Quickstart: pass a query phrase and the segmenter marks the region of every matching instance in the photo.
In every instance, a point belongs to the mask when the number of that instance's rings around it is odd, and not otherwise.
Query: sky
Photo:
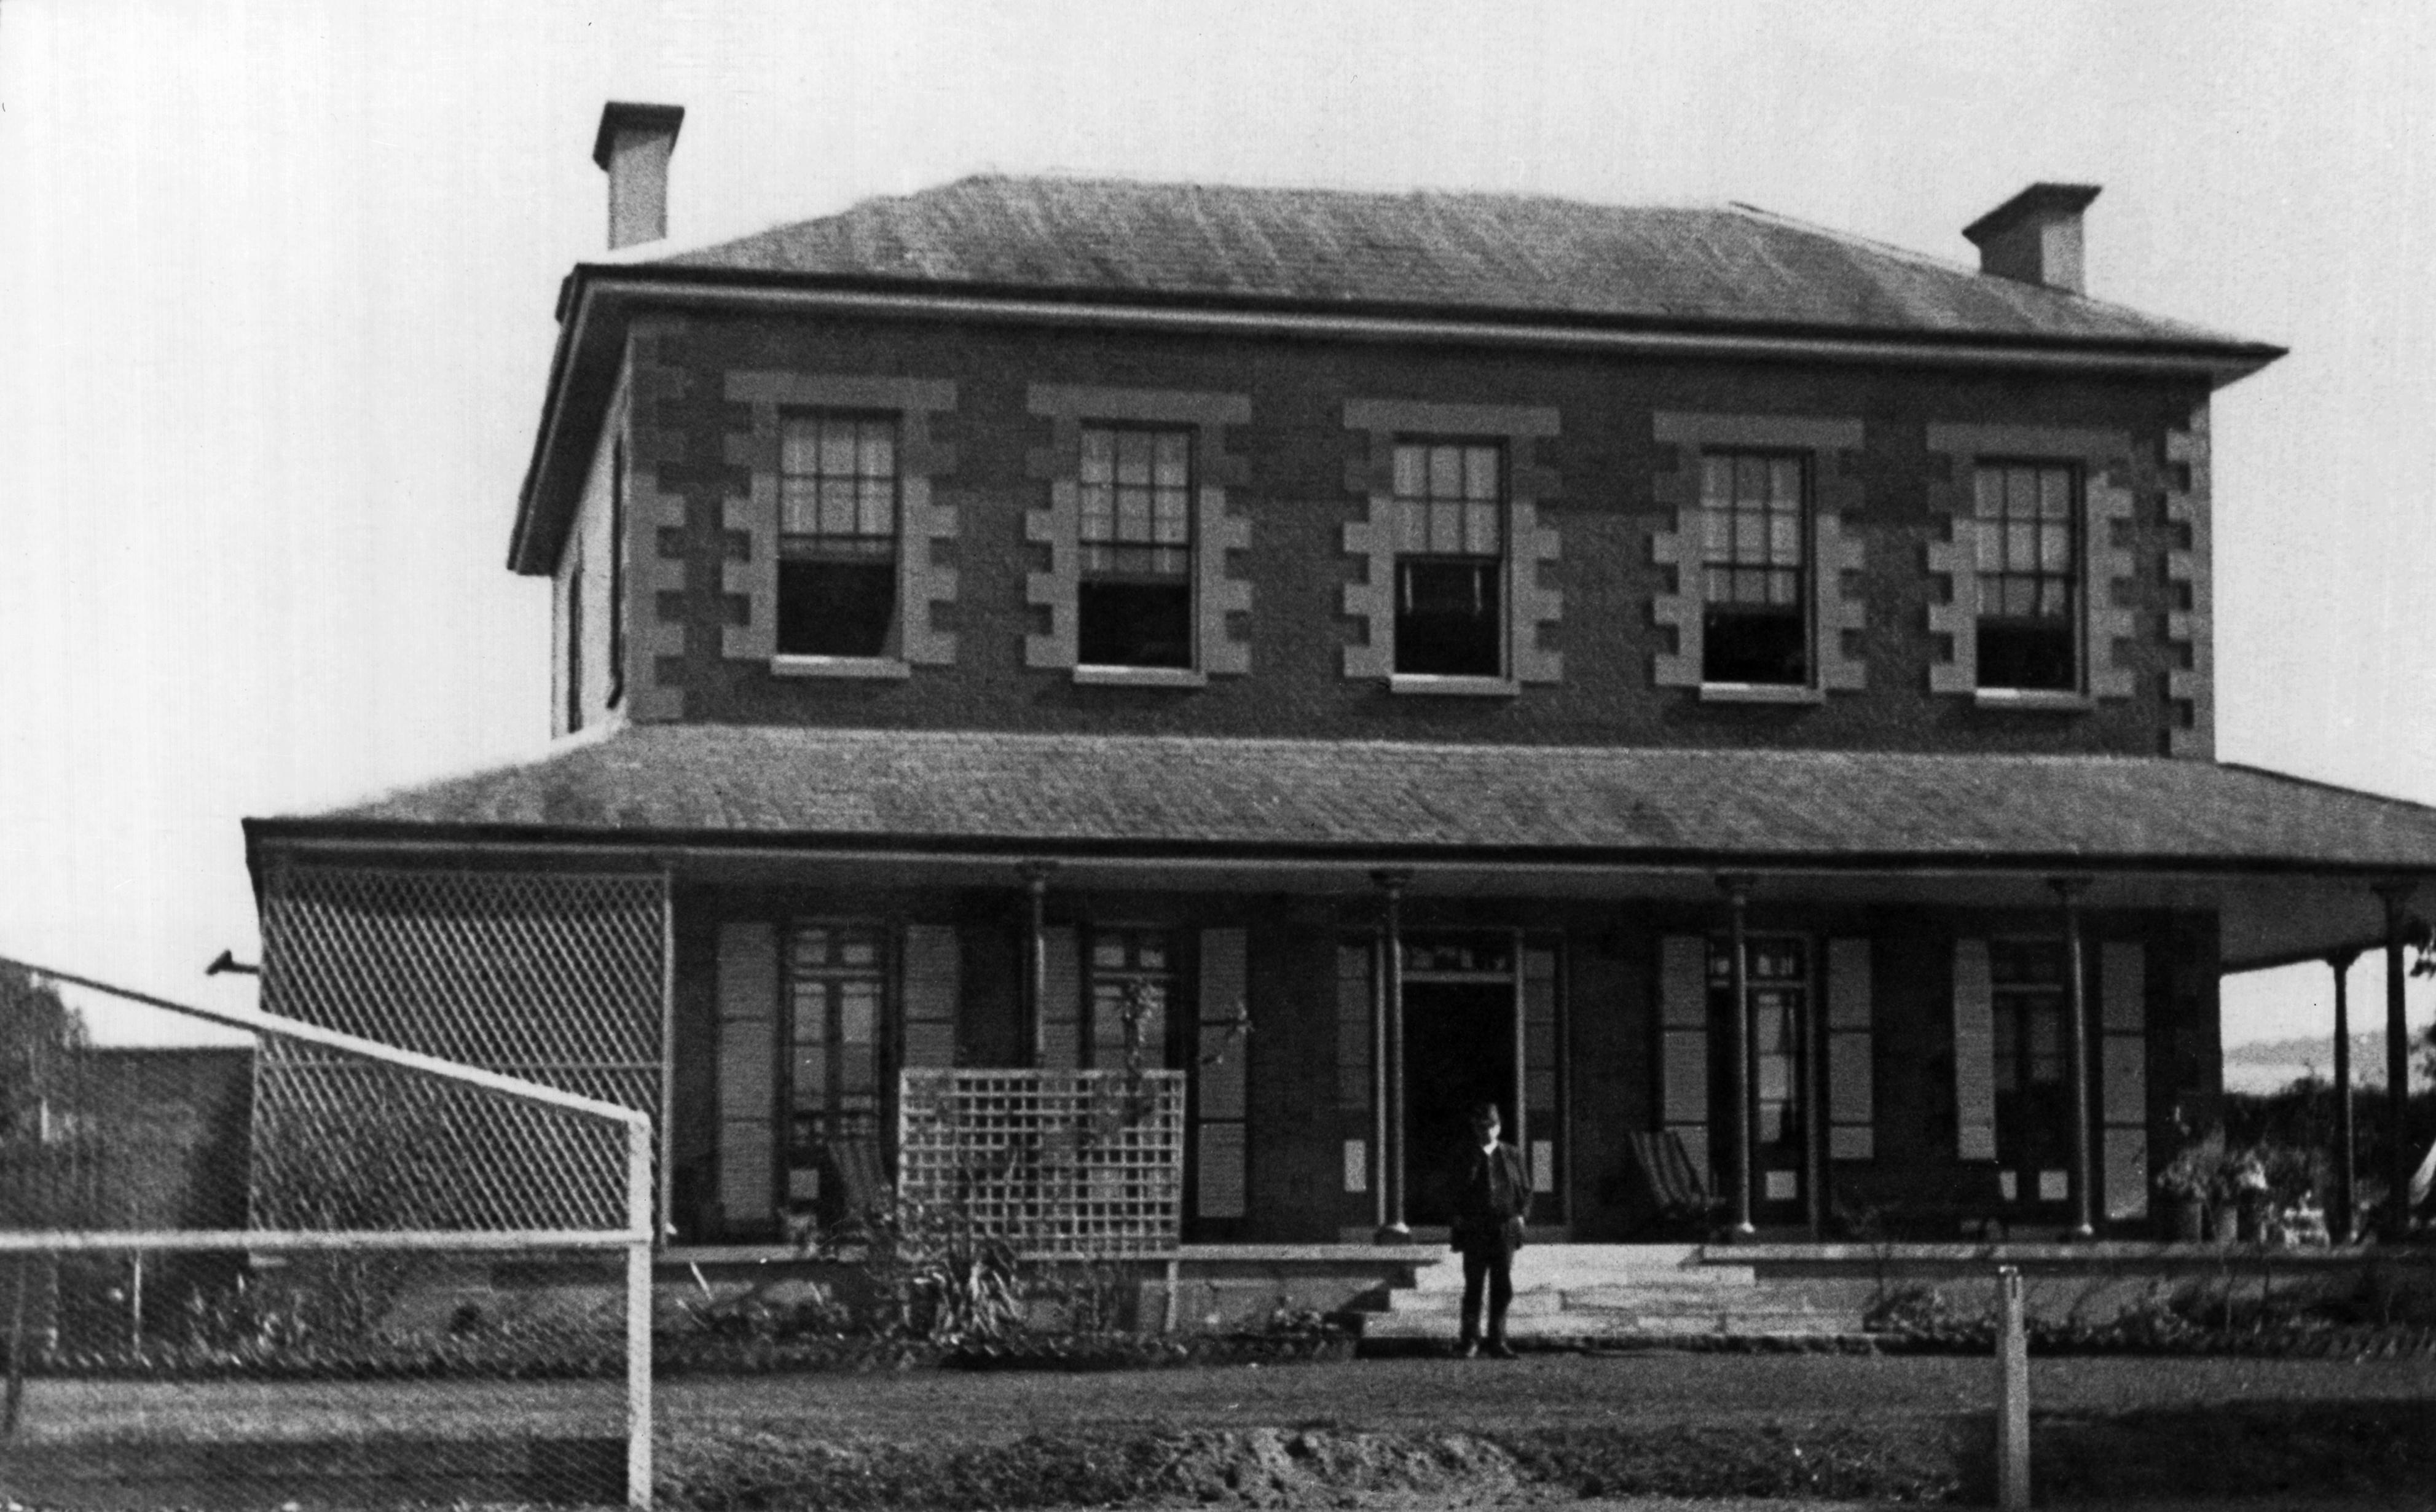
[[[249,980],[200,975],[218,950],[257,951],[239,819],[314,810],[540,750],[548,739],[548,584],[505,571],[505,545],[551,352],[557,281],[604,244],[604,184],[588,153],[605,98],[684,104],[670,192],[671,235],[688,241],[745,233],[984,170],[1348,187],[1504,188],[1615,202],[1737,200],[1968,263],[1960,228],[2033,179],[2104,184],[2087,217],[2089,287],[2099,297],[2291,347],[2292,356],[2218,396],[2214,415],[2218,756],[2436,804],[2436,669],[2427,628],[2436,571],[2436,9],[2417,0],[1686,3],[826,3],[823,0],[499,5],[491,0],[0,0],[0,953],[183,999],[251,1006]],[[2330,1022],[2328,972],[2308,966],[2227,982],[2228,1041],[2318,1033]],[[2375,960],[2356,967],[2355,1015],[2382,1012]],[[110,1014],[105,1037],[161,1036],[150,1016]]]

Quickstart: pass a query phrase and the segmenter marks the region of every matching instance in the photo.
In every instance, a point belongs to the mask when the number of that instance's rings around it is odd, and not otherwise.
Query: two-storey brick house
[[[1918,1233],[1988,1223],[2146,1233],[2149,1167],[2217,1092],[2218,974],[2388,941],[2404,884],[2436,872],[2436,811],[2213,761],[2208,402],[2279,350],[2099,303],[2079,290],[2081,186],[2037,184],[1974,225],[1977,271],[1744,207],[1618,208],[1521,196],[1361,194],[983,177],[689,252],[656,244],[676,112],[612,106],[599,142],[619,251],[574,269],[508,565],[554,582],[557,747],[544,758],[321,816],[248,825],[265,917],[268,1007],[398,1037],[408,999],[461,1006],[423,1046],[626,1098],[664,1115],[666,1222],[680,1243],[762,1243],[835,1208],[856,1165],[886,1164],[896,1077],[906,1068],[1107,1066],[1131,1024],[1187,1080],[1186,1238],[1331,1242],[1444,1222],[1436,1173],[1471,1099],[1500,1102],[1540,1190],[1535,1223],[1578,1240],[1652,1232],[1633,1137],[1674,1134],[1743,1227],[1822,1236],[1866,1207]]]

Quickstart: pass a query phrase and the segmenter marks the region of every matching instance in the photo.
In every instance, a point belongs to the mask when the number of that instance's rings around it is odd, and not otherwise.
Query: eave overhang
[[[628,322],[639,309],[1048,325],[1305,339],[1610,352],[1659,357],[1828,363],[2146,377],[2203,382],[2212,391],[2247,376],[2285,355],[2285,348],[2259,342],[2152,340],[1897,330],[1436,306],[1137,292],[1119,294],[971,284],[861,279],[646,264],[579,264],[561,287],[560,333],[510,545],[508,565],[519,574],[549,574],[583,478],[620,362]]]
[[[1379,872],[1403,873],[1410,899],[1512,896],[1714,901],[1720,878],[1744,878],[1754,904],[1902,905],[2019,910],[2052,906],[2059,878],[2079,881],[2084,908],[2200,910],[2220,916],[2224,971],[2247,971],[2382,948],[2385,937],[2379,888],[2414,888],[2436,897],[2436,875],[2299,858],[2246,857],[2209,861],[2184,856],[2092,855],[2070,851],[1992,854],[1578,846],[1361,845],[1086,838],[998,838],[809,832],[766,833],[284,818],[246,820],[247,858],[259,896],[267,868],[280,860],[326,864],[655,869],[685,882],[819,886],[1017,887],[1025,865],[1053,862],[1058,886],[1082,891],[1205,891],[1352,897],[1369,894]]]

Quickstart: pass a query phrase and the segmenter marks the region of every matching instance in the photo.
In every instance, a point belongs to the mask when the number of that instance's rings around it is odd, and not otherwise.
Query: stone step
[[[1648,1295],[1637,1297],[1612,1296],[1596,1306],[1567,1305],[1553,1295],[1518,1295],[1508,1308],[1508,1316],[1560,1317],[1651,1316],[1716,1318],[1722,1316],[1785,1316],[1842,1318],[1857,1327],[1859,1313],[1853,1310],[1816,1308],[1802,1298],[1751,1296],[1722,1303],[1716,1299],[1683,1295]],[[1460,1313],[1459,1295],[1436,1295],[1421,1297],[1394,1293],[1383,1315],[1452,1319]]]
[[[1853,1319],[1827,1314],[1766,1312],[1695,1315],[1615,1312],[1508,1313],[1508,1337],[1532,1341],[1681,1338],[1700,1336],[1752,1338],[1816,1338],[1858,1332]],[[1457,1325],[1452,1316],[1393,1312],[1367,1316],[1362,1336],[1366,1340],[1453,1340]]]
[[[1544,1261],[1527,1250],[1515,1261],[1514,1279],[1518,1291],[1532,1290],[1579,1291],[1610,1286],[1678,1286],[1691,1288],[1749,1287],[1756,1284],[1756,1271],[1747,1265],[1720,1264],[1668,1267],[1652,1265],[1607,1267],[1584,1264],[1575,1260]],[[1413,1289],[1423,1292],[1461,1291],[1462,1268],[1459,1259],[1451,1256],[1447,1262],[1419,1269]]]

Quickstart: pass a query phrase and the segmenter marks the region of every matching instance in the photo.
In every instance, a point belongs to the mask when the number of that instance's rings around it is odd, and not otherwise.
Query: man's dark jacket
[[[1525,1220],[1532,1193],[1520,1154],[1510,1145],[1500,1141],[1489,1151],[1474,1149],[1456,1202],[1451,1234],[1451,1248],[1471,1255],[1507,1257],[1522,1246]]]

